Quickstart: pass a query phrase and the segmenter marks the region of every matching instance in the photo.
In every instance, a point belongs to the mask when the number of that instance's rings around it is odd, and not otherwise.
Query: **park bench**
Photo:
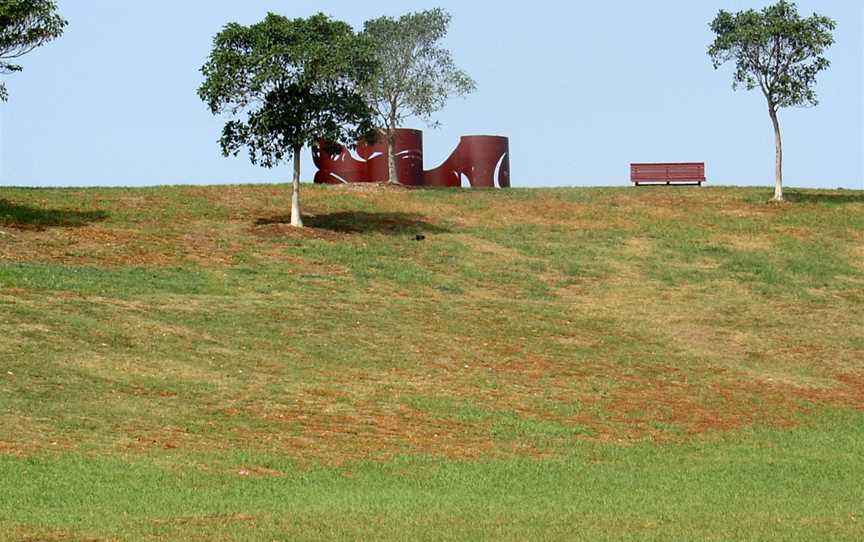
[[[652,184],[660,183],[668,185],[675,184],[696,184],[700,186],[706,181],[705,174],[705,164],[701,162],[693,162],[689,163],[643,163],[631,164],[631,182],[638,186],[643,183]]]

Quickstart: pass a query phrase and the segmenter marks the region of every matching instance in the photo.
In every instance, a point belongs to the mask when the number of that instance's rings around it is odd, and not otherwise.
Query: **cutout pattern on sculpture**
[[[461,187],[463,175],[472,188],[510,188],[509,141],[507,137],[479,135],[462,137],[457,147],[446,161],[435,169],[423,171],[423,134],[420,130],[398,129],[396,133],[396,165],[400,184],[412,186],[445,187]],[[315,177],[315,183],[334,184],[372,182],[386,182],[388,178],[387,147],[383,137],[379,137],[378,141],[371,145],[361,141],[356,145],[356,153],[342,146],[335,155],[325,152],[323,144],[312,149],[313,160],[318,170]]]

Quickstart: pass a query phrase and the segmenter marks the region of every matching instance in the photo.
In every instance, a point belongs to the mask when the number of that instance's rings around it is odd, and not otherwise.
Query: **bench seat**
[[[641,184],[697,184],[701,186],[703,182],[706,182],[704,162],[685,162],[681,163],[634,163],[630,165],[631,171],[631,180],[637,187]]]

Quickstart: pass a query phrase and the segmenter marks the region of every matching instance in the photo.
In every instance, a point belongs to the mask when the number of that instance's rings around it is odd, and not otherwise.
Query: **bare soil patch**
[[[261,221],[249,230],[254,236],[263,239],[313,240],[334,241],[341,241],[346,239],[346,235],[331,231],[308,227],[300,228],[294,227],[280,219],[281,220],[271,222]]]

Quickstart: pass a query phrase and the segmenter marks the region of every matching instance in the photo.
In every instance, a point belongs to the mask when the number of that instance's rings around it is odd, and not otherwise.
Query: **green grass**
[[[75,292],[79,294],[102,295],[124,298],[149,294],[202,295],[227,295],[230,290],[225,281],[204,270],[129,268],[108,270],[90,267],[71,267],[54,264],[11,264],[0,267],[0,287],[34,290]]]
[[[303,187],[309,229],[298,233],[285,224],[290,195],[283,185],[130,189],[0,189],[0,540],[292,540],[296,539],[487,540],[858,540],[864,537],[864,340],[864,197],[853,191],[791,191],[788,205],[772,205],[765,189],[607,189],[354,191],[329,187]]]
[[[6,523],[6,538],[61,539],[65,536],[169,539],[252,540],[268,539],[519,540],[538,538],[569,540],[696,540],[858,540],[864,533],[864,491],[860,474],[864,465],[864,416],[859,412],[838,411],[824,414],[796,432],[757,429],[712,443],[684,445],[642,444],[629,448],[590,444],[579,445],[565,458],[548,461],[529,460],[450,462],[427,458],[400,458],[387,463],[354,463],[337,468],[300,467],[280,457],[228,452],[219,460],[220,472],[193,466],[174,470],[138,460],[46,455],[22,459],[0,458],[0,494],[15,498],[0,500],[0,514],[15,521]]]

